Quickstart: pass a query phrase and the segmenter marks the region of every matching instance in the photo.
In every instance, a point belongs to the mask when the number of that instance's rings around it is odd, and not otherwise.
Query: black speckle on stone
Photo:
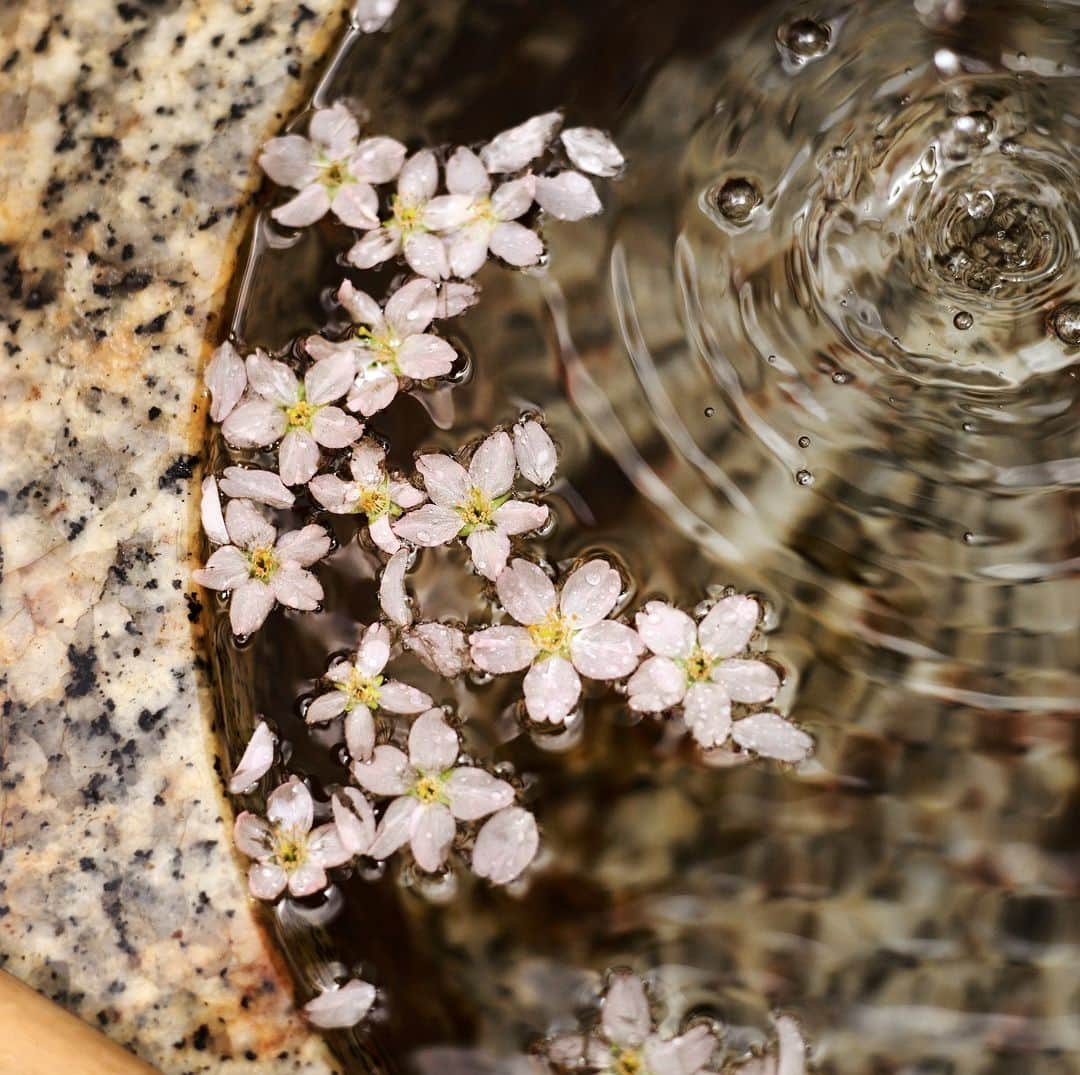
[[[89,857],[83,857],[79,859],[79,867],[82,872],[92,872],[96,870],[96,864],[94,859]]]
[[[187,618],[190,623],[197,623],[203,610],[203,606],[198,596],[195,592],[190,592],[185,595],[185,600],[187,604],[188,610]]]
[[[119,140],[111,136],[95,136],[90,143],[93,156],[94,169],[99,170],[106,164],[109,156],[120,146]]]
[[[51,27],[46,27],[33,47],[34,54],[40,54],[46,51],[49,45]]]
[[[159,490],[171,487],[176,489],[180,480],[191,478],[194,466],[198,463],[198,455],[179,455],[159,478],[158,483]]]
[[[210,1031],[207,1024],[201,1024],[195,1032],[192,1038],[192,1043],[195,1050],[200,1051],[205,1051],[209,1043]]]
[[[145,13],[139,8],[132,4],[124,2],[119,2],[116,8],[118,14],[122,21],[126,22],[130,22],[137,18],[146,18]]]
[[[162,332],[164,328],[169,315],[169,312],[165,312],[140,325],[134,330],[136,335],[147,335],[156,334]]]
[[[153,712],[146,708],[142,709],[137,721],[139,729],[147,733],[154,728],[164,715],[168,708],[167,706]]]
[[[93,283],[93,290],[96,295],[103,297],[111,297],[115,295],[130,295],[142,290],[152,282],[152,276],[145,271],[129,270],[117,281],[112,283]]]
[[[296,16],[291,25],[291,30],[294,34],[303,23],[316,19],[316,12],[302,2],[298,7]]]
[[[71,680],[66,689],[66,693],[69,698],[83,697],[90,693],[96,683],[95,667],[97,662],[96,650],[92,645],[83,651],[79,651],[73,644],[69,644],[67,653],[71,669]]]
[[[6,73],[12,69],[18,61],[20,54],[20,50],[14,49],[5,60],[0,70]]]
[[[153,421],[160,417],[162,413],[161,408],[152,405],[148,410],[148,420]]]
[[[79,519],[68,524],[68,541],[73,541],[81,534],[85,527],[87,520],[85,516],[81,516]]]

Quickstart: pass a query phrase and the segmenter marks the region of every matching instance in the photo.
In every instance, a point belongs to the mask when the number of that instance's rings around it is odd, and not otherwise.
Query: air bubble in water
[[[960,330],[966,330],[971,328],[974,322],[973,316],[968,311],[959,311],[955,316],[953,320],[954,326]]]
[[[805,487],[812,485],[814,481],[814,476],[809,470],[803,469],[796,472],[795,479],[798,485]]]
[[[975,219],[985,219],[991,215],[995,207],[995,200],[992,192],[983,190],[972,194],[969,198],[967,209],[968,215]]]
[[[811,443],[811,437],[804,435],[798,438],[798,444],[800,448],[806,448],[810,447]]]
[[[1050,316],[1050,327],[1062,342],[1068,346],[1080,346],[1080,302],[1067,302],[1057,307]]]
[[[784,58],[795,64],[801,64],[824,55],[830,47],[832,34],[829,26],[808,18],[799,18],[783,25],[778,32],[777,39],[778,45]]]
[[[719,211],[726,219],[738,223],[744,223],[762,200],[760,192],[756,185],[747,179],[739,177],[727,180],[715,194],[713,201]]]
[[[962,137],[972,145],[980,147],[987,145],[994,128],[994,120],[988,113],[980,111],[975,111],[956,117],[953,123],[956,133]]]
[[[715,408],[709,406],[704,409],[704,413],[705,417],[710,418],[714,416],[715,412]]]

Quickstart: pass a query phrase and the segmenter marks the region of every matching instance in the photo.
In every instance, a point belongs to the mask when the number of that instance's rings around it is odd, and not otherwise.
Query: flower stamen
[[[249,566],[249,573],[252,578],[265,582],[275,573],[279,566],[279,561],[272,547],[259,547],[252,550],[247,554]]]

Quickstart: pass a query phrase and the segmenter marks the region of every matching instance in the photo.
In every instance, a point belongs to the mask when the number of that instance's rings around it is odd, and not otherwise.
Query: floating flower
[[[383,137],[368,138],[358,142],[358,125],[355,117],[339,101],[330,108],[317,110],[310,123],[308,139],[298,135],[287,135],[269,140],[259,158],[259,165],[276,183],[299,190],[299,194],[271,212],[274,219],[288,226],[302,227],[315,222],[331,210],[347,226],[368,229],[378,226],[378,196],[372,184],[386,183],[397,177],[405,157],[405,147],[394,139]]]
[[[493,174],[519,171],[544,152],[562,123],[562,115],[554,111],[532,117],[521,124],[498,134],[480,151],[480,157],[486,169]]]
[[[354,1026],[364,1018],[374,1002],[376,995],[375,986],[360,979],[351,979],[342,985],[323,990],[317,997],[307,1003],[303,1010],[310,1023],[323,1029],[340,1029]]]
[[[352,481],[347,482],[332,474],[318,475],[309,481],[309,489],[318,502],[334,514],[362,514],[366,519],[371,538],[378,547],[391,554],[399,550],[400,542],[391,529],[391,520],[401,515],[403,511],[418,506],[426,499],[426,495],[407,481],[389,476],[385,468],[385,452],[378,444],[363,442],[354,447],[350,462]]]
[[[445,238],[451,272],[456,276],[466,278],[475,275],[485,263],[489,251],[510,264],[519,267],[537,264],[543,253],[543,245],[537,234],[516,221],[532,207],[536,180],[530,175],[504,183],[493,193],[490,178],[480,158],[469,149],[460,146],[450,158],[446,168],[448,195],[432,200],[431,207],[443,210],[449,218],[461,221]]]
[[[376,838],[367,854],[383,860],[407,842],[420,869],[431,873],[443,867],[459,821],[475,821],[512,804],[514,797],[513,786],[470,764],[455,767],[459,751],[458,733],[446,723],[442,710],[432,709],[417,718],[409,732],[408,755],[392,745],[376,746],[372,761],[353,764],[353,775],[360,785],[375,796],[394,797],[379,823]]]
[[[632,673],[644,648],[636,632],[627,625],[608,619],[618,600],[623,585],[620,575],[603,559],[588,560],[569,575],[559,596],[552,582],[537,565],[518,558],[495,580],[500,603],[521,626],[497,626],[477,631],[469,638],[472,658],[477,667],[492,673],[508,673],[530,667],[523,684],[527,711],[534,720],[564,723],[577,704],[581,690],[581,676],[601,680],[617,679]]]
[[[429,204],[436,194],[438,185],[438,163],[432,150],[421,150],[408,159],[401,169],[396,194],[391,200],[391,216],[354,245],[347,254],[347,261],[359,269],[370,269],[403,252],[412,270],[420,275],[438,280],[449,276],[449,266],[443,242],[435,233],[454,226],[461,221],[430,208]]]
[[[210,416],[213,421],[222,422],[232,411],[242,396],[247,384],[247,376],[244,362],[231,342],[225,341],[214,352],[206,368],[205,375],[206,384],[211,394]]]
[[[475,873],[498,885],[508,884],[515,880],[535,858],[539,845],[539,835],[535,818],[530,812],[520,807],[511,806],[497,812],[485,822],[478,833],[472,856],[472,868]]]
[[[579,127],[562,130],[560,137],[571,163],[583,172],[604,177],[612,177],[618,174],[626,162],[622,153],[607,134],[595,128]]]
[[[366,628],[354,659],[335,661],[325,675],[334,689],[315,698],[308,707],[305,717],[308,724],[325,723],[344,713],[346,742],[352,758],[366,759],[371,756],[375,738],[373,711],[380,709],[393,713],[414,714],[430,709],[433,703],[429,696],[416,688],[395,680],[386,680],[382,674],[391,652],[389,631],[384,625],[375,624]]]
[[[330,552],[330,538],[324,529],[314,524],[277,536],[277,530],[246,500],[233,500],[227,505],[224,518],[226,534],[231,543],[223,545],[212,554],[204,568],[193,572],[194,581],[209,589],[232,592],[229,609],[230,621],[234,634],[244,638],[260,627],[276,602],[298,610],[313,611],[323,599],[323,591],[317,579],[305,569]]]
[[[255,861],[248,873],[249,890],[257,899],[274,900],[287,888],[292,896],[302,897],[322,891],[328,883],[326,869],[343,864],[351,856],[342,844],[334,824],[327,824],[313,830],[314,810],[310,791],[294,776],[269,795],[265,820],[245,810],[236,819],[234,835],[239,850]]]
[[[363,432],[363,425],[339,407],[329,405],[350,391],[356,372],[355,357],[347,352],[338,352],[312,366],[305,375],[302,385],[288,366],[257,351],[246,359],[250,394],[229,415],[222,427],[227,442],[235,448],[269,447],[281,439],[278,470],[285,485],[305,484],[315,474],[319,461],[319,446],[334,449],[349,447]]]
[[[233,773],[228,786],[231,793],[239,794],[251,788],[269,770],[274,757],[276,738],[265,722],[260,720],[255,729],[242,756]]]
[[[639,636],[654,656],[649,657],[628,681],[629,705],[637,711],[659,713],[681,705],[685,721],[694,737],[703,747],[713,748],[724,742],[732,731],[732,703],[759,704],[773,700],[781,682],[769,664],[748,654],[740,658],[735,655],[745,652],[762,614],[758,602],[752,598],[737,594],[721,599],[697,625],[686,613],[660,601],[649,602],[635,618]],[[755,736],[765,749],[757,752],[766,753],[773,740],[765,726]],[[755,738],[754,724],[739,733],[744,738]],[[779,718],[797,736],[806,735]]]
[[[467,470],[450,456],[436,453],[419,457],[417,466],[432,502],[406,514],[393,524],[395,534],[415,545],[433,547],[445,544],[460,536],[465,538],[477,572],[494,581],[504,568],[510,553],[510,537],[537,529],[547,521],[549,512],[545,506],[511,498],[511,489],[517,468],[512,440],[507,433],[499,431],[486,438],[476,450]]]
[[[556,467],[557,455],[554,443],[542,424],[535,419],[527,418],[516,423],[513,429],[514,450],[519,471],[527,480],[538,486],[545,486],[551,481]]]

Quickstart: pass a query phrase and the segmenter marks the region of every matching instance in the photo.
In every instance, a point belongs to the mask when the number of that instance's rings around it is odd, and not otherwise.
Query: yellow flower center
[[[383,677],[379,675],[369,676],[353,666],[347,679],[339,684],[339,689],[343,690],[347,696],[346,709],[350,710],[359,704],[371,709],[377,708],[381,694],[380,689],[383,682]]]
[[[286,418],[289,429],[310,429],[312,421],[319,408],[303,399],[300,399],[293,405],[285,409]]]
[[[339,188],[355,180],[349,170],[347,162],[338,160],[331,161],[324,158],[321,164],[320,182],[327,188],[332,197]]]
[[[476,200],[473,209],[473,214],[474,220],[487,222],[496,225],[499,221],[495,214],[491,200],[488,196]]]
[[[470,488],[465,501],[456,508],[463,521],[464,525],[463,530],[467,534],[476,529],[480,528],[487,529],[492,525],[492,516],[497,505],[477,487]]]
[[[272,576],[279,566],[279,562],[272,547],[259,547],[248,553],[249,573],[252,578],[265,582]]]
[[[305,838],[290,831],[279,833],[276,841],[275,856],[278,863],[281,867],[291,872],[303,865],[306,858],[307,848],[307,842]]]
[[[407,235],[413,232],[427,230],[422,223],[422,206],[404,201],[398,195],[394,195],[391,202],[391,208],[393,216],[393,223],[402,235]]]
[[[623,1051],[617,1051],[614,1056],[611,1071],[617,1075],[644,1075],[646,1069],[644,1060],[636,1050],[630,1049]]]
[[[532,642],[542,654],[549,656],[568,656],[569,646],[574,630],[570,622],[553,610],[541,623],[531,625],[528,630]]]
[[[378,362],[373,365],[389,365],[395,374],[400,372],[397,363],[397,354],[402,342],[398,337],[390,333],[382,335],[375,335],[367,326],[358,326],[355,333],[364,347],[378,356]]]
[[[390,510],[391,504],[389,495],[385,488],[359,487],[359,498],[357,502],[358,509],[368,517],[369,521],[373,521]]]
[[[412,790],[412,794],[421,802],[425,804],[438,803],[444,801],[442,782],[439,778],[429,775],[424,775],[417,780]]]
[[[699,648],[695,648],[694,652],[683,662],[687,677],[693,682],[709,679],[714,663],[713,659]]]

